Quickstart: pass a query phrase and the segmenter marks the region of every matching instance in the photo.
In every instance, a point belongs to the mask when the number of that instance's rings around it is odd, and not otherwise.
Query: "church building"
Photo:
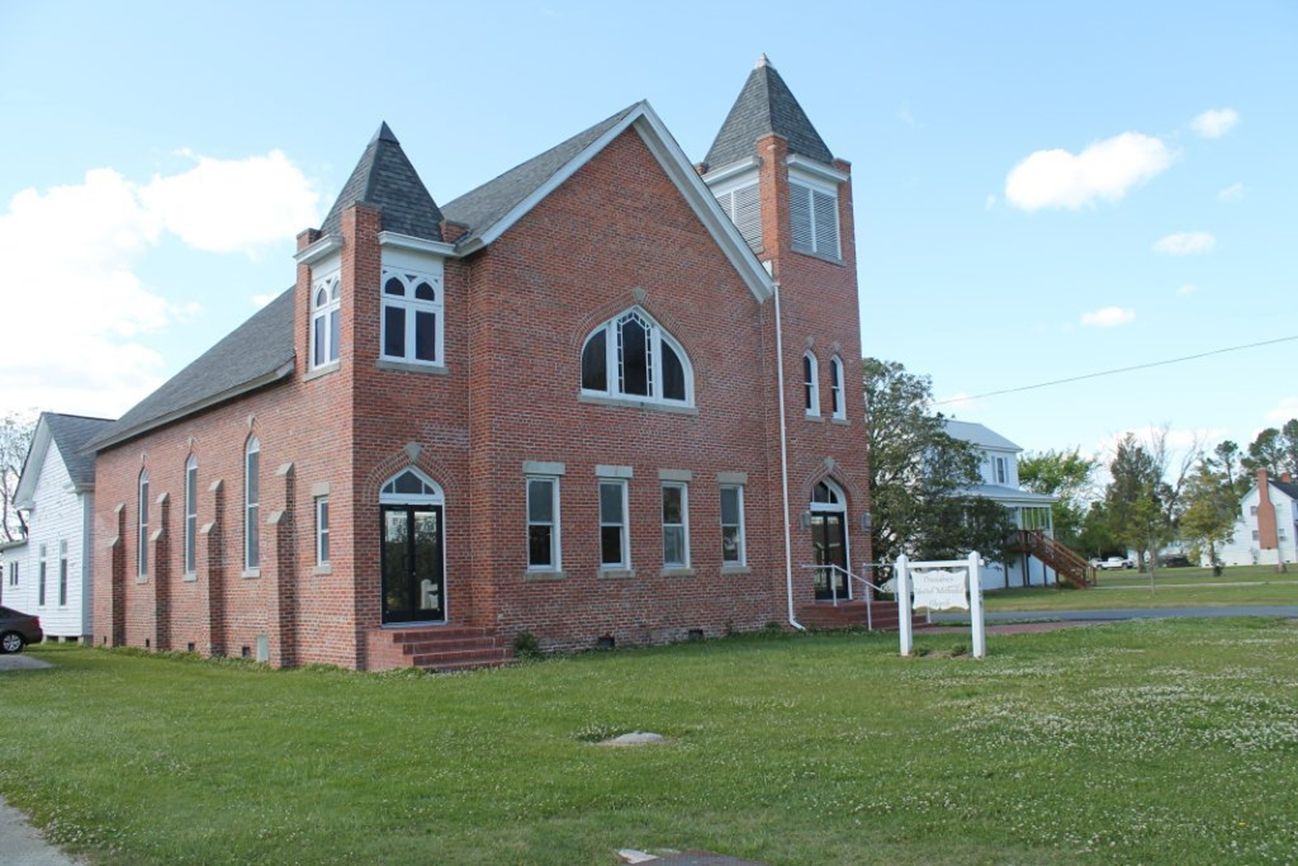
[[[861,593],[851,574],[870,560],[868,479],[850,164],[833,154],[765,56],[752,71],[701,164],[692,164],[648,102],[637,102],[452,201],[438,203],[436,173],[418,174],[389,126],[380,125],[322,224],[298,234],[295,284],[95,437],[93,643],[248,657],[284,666],[323,662],[366,671],[411,665],[444,671],[503,661],[525,631],[548,650],[656,643],[814,621],[817,610]]]

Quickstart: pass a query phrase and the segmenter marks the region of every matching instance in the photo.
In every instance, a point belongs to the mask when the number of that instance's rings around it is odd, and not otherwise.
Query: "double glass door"
[[[824,567],[815,569],[815,600],[846,600],[851,596],[848,584],[844,516],[843,512],[825,512],[811,511],[811,526],[815,565],[820,566],[835,566],[839,568]]]
[[[445,584],[443,550],[443,510],[441,505],[382,505],[381,509],[382,519],[382,622],[389,623],[445,621]]]

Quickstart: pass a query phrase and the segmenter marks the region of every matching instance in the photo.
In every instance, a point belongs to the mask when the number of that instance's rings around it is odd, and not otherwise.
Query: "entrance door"
[[[836,566],[843,571],[832,568],[819,568],[815,570],[815,600],[847,600],[850,596],[847,576],[844,572],[847,567],[844,512],[819,512],[813,511],[810,516],[815,564],[821,566]]]
[[[382,622],[389,623],[445,621],[445,584],[443,566],[443,508],[439,505],[382,505],[381,509],[382,521]]]

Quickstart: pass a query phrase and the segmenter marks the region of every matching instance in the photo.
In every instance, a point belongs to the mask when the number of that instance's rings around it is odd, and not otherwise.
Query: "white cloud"
[[[1226,202],[1231,203],[1240,201],[1244,198],[1245,190],[1245,185],[1241,182],[1237,182],[1224,188],[1217,193],[1217,199],[1222,202]]]
[[[1006,177],[1005,198],[1014,206],[1030,211],[1046,208],[1077,209],[1101,200],[1115,202],[1123,198],[1129,190],[1149,180],[1169,167],[1173,158],[1171,151],[1160,139],[1135,132],[1126,132],[1095,143],[1077,155],[1062,149],[1041,150],[1034,152],[1017,164]]]
[[[1265,419],[1273,426],[1279,426],[1291,419],[1298,418],[1298,396],[1290,396],[1281,399],[1274,408],[1265,413]]]
[[[1134,310],[1117,306],[1107,306],[1096,310],[1084,313],[1081,317],[1081,324],[1085,326],[1100,327],[1114,327],[1128,324],[1135,320],[1136,316]]]
[[[1203,138],[1214,139],[1225,135],[1239,123],[1239,114],[1233,108],[1207,110],[1198,115],[1191,121],[1191,125],[1195,132]]]
[[[197,159],[195,168],[138,185],[111,168],[89,170],[80,183],[17,192],[0,216],[0,254],[9,284],[22,289],[6,293],[4,309],[7,321],[22,324],[6,328],[0,370],[6,405],[102,414],[119,413],[158,385],[165,368],[164,359],[139,338],[196,317],[201,308],[193,300],[173,299],[143,281],[136,271],[144,257],[170,233],[196,249],[253,254],[271,242],[282,242],[304,226],[315,224],[318,197],[302,175],[282,154],[275,152],[241,161]]]
[[[1196,285],[1189,283],[1184,283],[1177,290],[1177,295],[1186,296],[1196,293],[1199,289]]]
[[[1216,245],[1216,239],[1212,234],[1202,231],[1171,233],[1153,243],[1152,249],[1157,252],[1169,255],[1182,256],[1206,253],[1212,251]]]

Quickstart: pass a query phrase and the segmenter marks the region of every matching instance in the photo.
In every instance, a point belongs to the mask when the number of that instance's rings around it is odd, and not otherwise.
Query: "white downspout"
[[[776,332],[777,372],[783,505],[783,526],[785,557],[787,603],[787,617],[790,626],[801,631],[806,631],[805,627],[796,620],[794,606],[791,542],[791,530],[789,516],[789,493],[785,391],[783,367],[782,316],[780,301],[780,283],[773,280],[773,292],[776,321]]]

